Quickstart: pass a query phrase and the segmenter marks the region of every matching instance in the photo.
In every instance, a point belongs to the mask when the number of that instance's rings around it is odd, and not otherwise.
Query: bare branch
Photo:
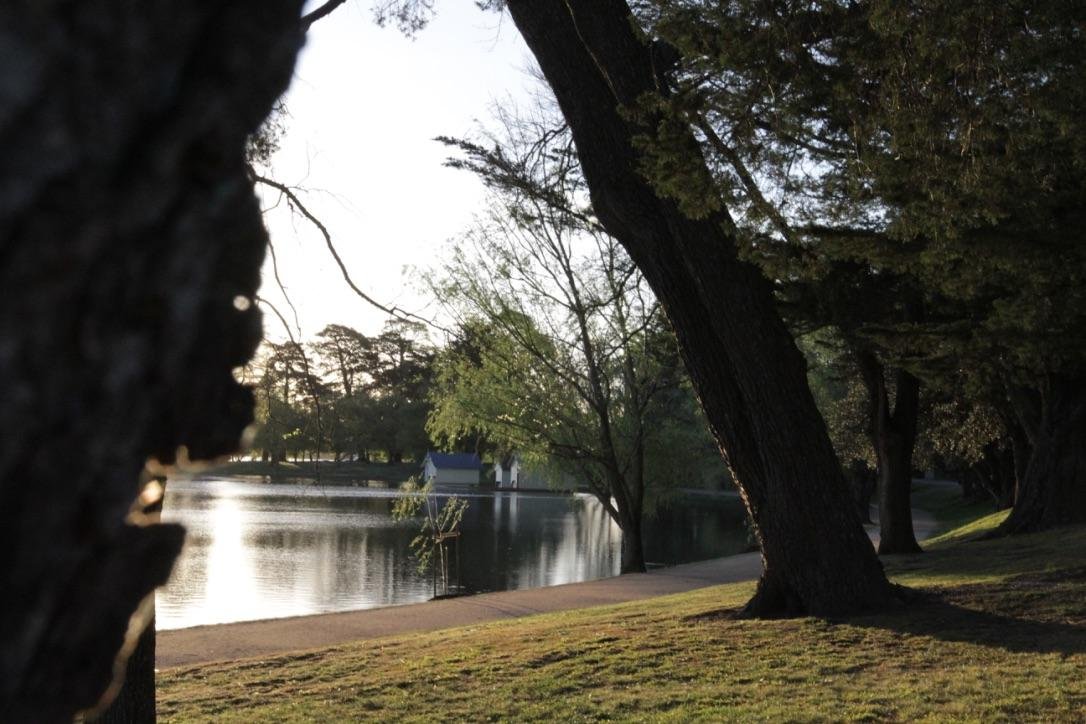
[[[330,14],[344,4],[347,0],[327,0],[326,2],[314,10],[302,16],[299,22],[303,33],[307,33],[312,25],[314,23]]]
[[[392,317],[407,321],[418,321],[447,334],[452,334],[451,331],[430,320],[396,306],[387,306],[375,300],[360,289],[353,280],[335,246],[330,233],[326,226],[311,212],[292,188],[282,183],[258,174],[254,169],[250,169],[252,180],[276,190],[287,199],[289,205],[300,213],[318,229],[325,241],[326,246],[336,263],[344,280],[353,292],[367,303]]]
[[[299,335],[301,335],[301,327],[297,310],[290,297],[279,273],[278,263],[274,245],[270,239],[267,246],[272,263],[273,276],[282,295],[292,312],[296,329]],[[278,316],[279,311],[273,308]]]

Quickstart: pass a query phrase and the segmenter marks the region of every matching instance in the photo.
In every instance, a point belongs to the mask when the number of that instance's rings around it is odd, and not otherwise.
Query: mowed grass
[[[728,585],[623,605],[540,616],[473,627],[375,640],[293,655],[164,671],[159,676],[159,714],[166,721],[577,721],[609,719],[663,721],[771,720],[776,721],[1080,721],[1086,719],[1086,528],[1069,528],[1031,536],[979,542],[954,534],[933,542],[926,554],[886,560],[892,578],[921,592],[915,600],[891,612],[842,620],[814,619],[739,621],[729,617],[752,593],[753,584]],[[971,536],[991,528],[1001,519],[997,514],[972,526]]]

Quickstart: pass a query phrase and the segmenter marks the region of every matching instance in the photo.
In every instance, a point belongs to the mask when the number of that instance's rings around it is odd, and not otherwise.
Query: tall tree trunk
[[[1011,430],[1011,446],[1014,469],[1014,487],[1010,502],[1011,506],[1018,500],[1020,491],[1032,456],[1032,448],[1025,433],[1019,428]]]
[[[1037,531],[1061,525],[1086,523],[1086,378],[1057,378],[1047,380],[1032,410],[1022,412],[1024,426],[1032,444],[1032,454],[1020,484],[1016,501],[1011,513],[1000,528],[1000,532],[1013,534]]]
[[[621,574],[645,572],[646,568],[643,545],[642,524],[642,518],[639,512],[638,514],[629,516],[628,520],[621,526],[623,534],[621,553],[620,570]]]
[[[635,137],[653,132],[653,122],[642,124],[620,113],[620,107],[632,107],[643,94],[666,94],[657,70],[658,56],[635,34],[629,9],[622,0],[509,0],[507,7],[550,84],[570,126],[597,215],[606,229],[622,243],[660,300],[673,325],[698,395],[755,525],[765,564],[755,596],[746,608],[747,615],[834,615],[883,608],[896,597],[864,532],[806,381],[804,360],[774,309],[771,287],[756,268],[738,259],[733,224],[724,211],[690,219],[672,201],[660,199],[640,172],[642,156],[635,148]],[[696,173],[708,174],[692,135],[686,134]]]
[[[866,462],[859,460],[853,460],[846,471],[846,477],[853,495],[861,521],[865,524],[873,523],[870,512],[871,501],[877,489],[876,478],[870,470]]]
[[[617,468],[611,468],[602,474],[582,458],[577,464],[581,476],[612,521],[618,525],[622,533],[622,541],[620,551],[620,574],[643,572],[647,569],[644,561],[642,528],[643,514],[643,494],[631,496],[629,486]]]
[[[125,522],[148,457],[171,463],[181,445],[194,460],[230,453],[251,418],[252,395],[232,378],[232,369],[247,362],[260,339],[260,316],[254,305],[240,312],[233,300],[256,295],[267,237],[244,164],[244,142],[288,83],[301,37],[297,23],[301,2],[185,0],[154,2],[7,0],[0,4],[4,62],[0,66],[0,247],[4,261],[0,268],[0,375],[6,392],[0,410],[0,664],[0,721],[70,723],[78,711],[95,705],[111,682],[134,610],[168,575],[184,534],[176,525],[133,526]]]
[[[1020,490],[1028,468],[1030,459],[1033,451],[1028,435],[1015,415],[1004,415],[1004,423],[1010,439],[1014,470],[1014,489],[1007,507],[1012,506],[1018,499]]]
[[[906,371],[898,370],[895,374],[895,398],[892,410],[886,382],[886,370],[873,354],[865,352],[858,354],[859,364],[869,396],[869,410],[872,441],[878,462],[879,480],[879,523],[880,529],[879,554],[917,553],[922,551],[915,538],[911,510],[912,458],[915,444],[919,406],[919,381]]]
[[[627,475],[622,475],[617,466],[610,472],[611,482],[610,487],[617,505],[617,520],[623,533],[620,570],[621,574],[646,572],[643,548],[643,481],[638,477],[641,473],[641,464],[634,462],[635,470],[630,470]]]
[[[595,495],[607,512],[610,518],[619,526],[622,536],[620,551],[620,574],[641,573],[646,571],[643,541],[643,510],[640,504],[634,507],[621,490],[615,486],[625,484],[612,482],[609,486],[604,487],[591,484]]]
[[[984,448],[981,464],[988,460],[998,466],[998,486],[992,489],[997,508],[1001,510],[1012,507],[1019,496],[1019,490],[1026,473],[1032,452],[1029,436],[1026,431],[1013,403],[1007,398],[994,404],[995,411],[1006,432],[1005,438],[989,444]]]
[[[1004,447],[1005,441],[1001,440],[986,445],[981,459],[975,466],[978,480],[991,496],[997,510],[1009,509],[1013,506],[1017,493],[1017,475],[1015,458],[1013,450]]]

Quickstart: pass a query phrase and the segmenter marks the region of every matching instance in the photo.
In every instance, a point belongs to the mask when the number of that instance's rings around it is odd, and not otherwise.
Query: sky
[[[304,189],[300,194],[307,207],[326,225],[355,283],[379,302],[432,317],[439,312],[410,270],[433,265],[440,259],[447,241],[467,229],[474,214],[484,209],[484,189],[470,173],[442,167],[450,152],[433,137],[470,135],[491,119],[495,103],[527,103],[539,86],[530,76],[531,56],[508,16],[478,10],[470,0],[442,0],[432,23],[411,40],[392,27],[380,28],[373,22],[369,0],[348,0],[347,4],[312,26],[285,100],[287,109],[286,132],[268,174],[279,182]],[[364,303],[349,289],[319,233],[303,219],[292,216],[274,192],[261,191],[281,279],[297,312],[297,324],[275,281],[269,256],[260,293],[286,317],[296,338],[310,339],[328,323],[346,324],[368,334],[376,333],[388,316]],[[266,337],[280,341],[287,336],[277,315],[265,309]]]

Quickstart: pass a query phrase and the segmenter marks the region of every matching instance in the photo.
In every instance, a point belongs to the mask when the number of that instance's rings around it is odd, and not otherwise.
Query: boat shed
[[[478,487],[482,464],[479,457],[476,453],[443,453],[430,451],[423,460],[423,479],[427,482],[433,481],[436,486],[451,487]]]

